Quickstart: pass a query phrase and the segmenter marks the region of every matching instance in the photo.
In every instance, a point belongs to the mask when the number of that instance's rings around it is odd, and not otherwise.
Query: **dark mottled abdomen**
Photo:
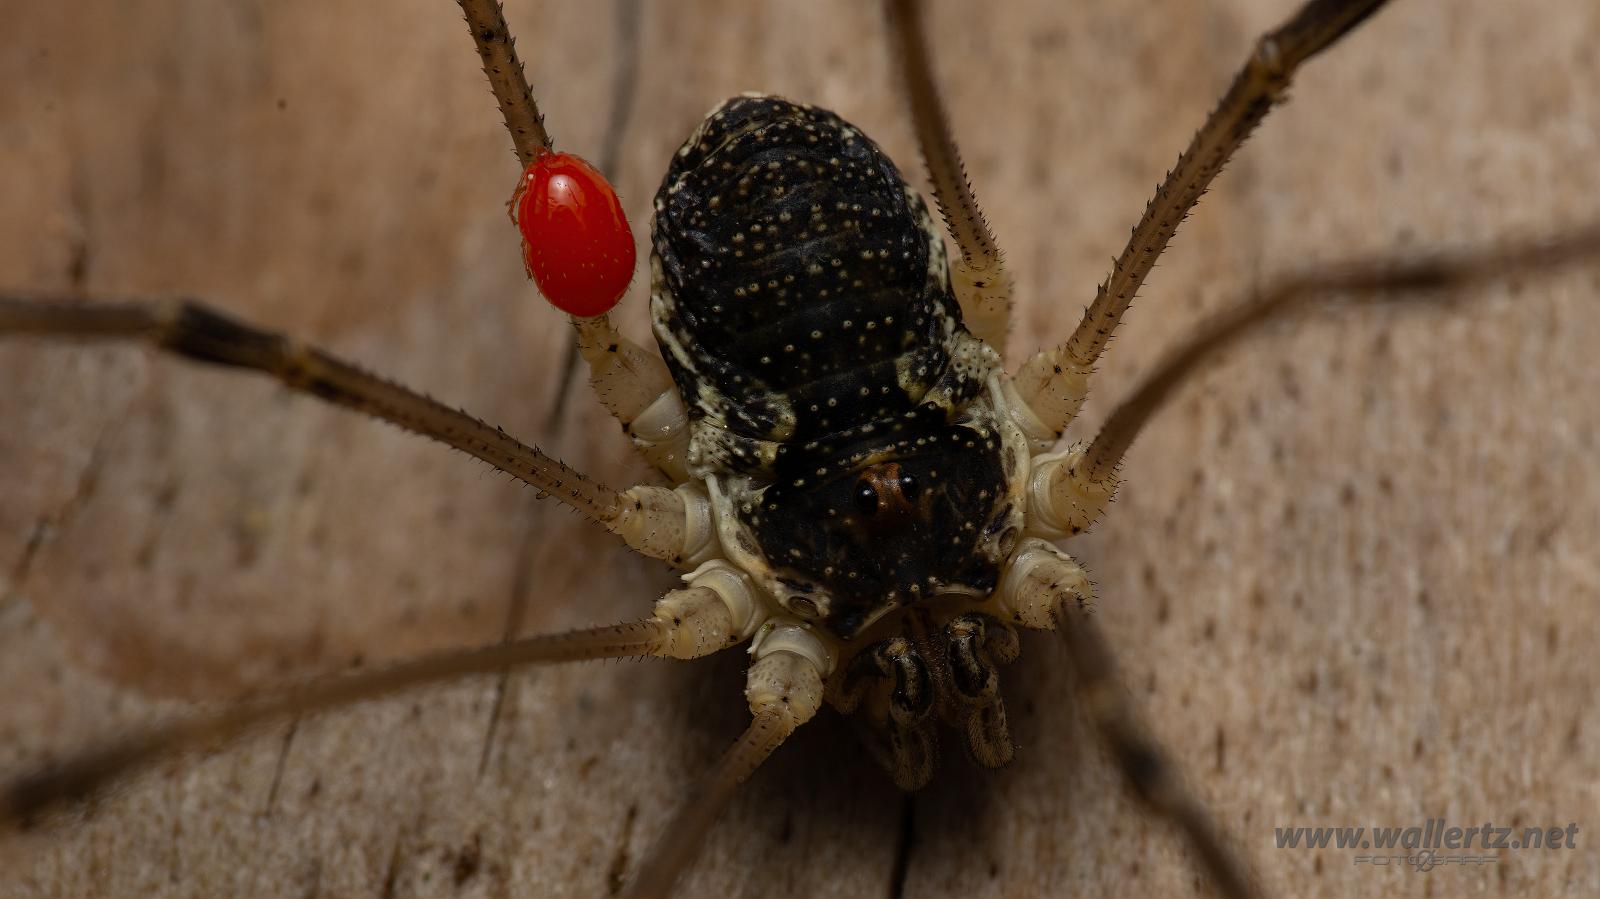
[[[719,106],[676,155],[655,201],[652,309],[656,336],[691,417],[689,472],[715,481],[726,546],[739,550],[739,563],[794,617],[814,621],[841,639],[850,640],[896,609],[941,595],[982,596],[997,584],[1004,534],[1018,525],[998,423],[987,404],[974,401],[1000,361],[994,351],[965,331],[950,285],[943,240],[925,205],[875,143],[832,113],[770,97],[746,96]]]
[[[961,328],[958,308],[950,292],[942,241],[923,203],[876,144],[832,113],[775,98],[750,96],[733,99],[714,111],[674,158],[655,202],[652,308],[658,340],[696,424],[695,462],[699,468],[771,474],[777,448],[899,416],[917,406],[951,371],[950,358]],[[978,385],[960,384],[954,392],[970,398]]]

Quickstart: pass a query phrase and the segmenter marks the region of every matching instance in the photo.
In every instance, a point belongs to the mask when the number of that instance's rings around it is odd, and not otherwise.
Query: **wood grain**
[[[1600,892],[1600,723],[1593,644],[1600,632],[1599,277],[1592,268],[1473,291],[1449,312],[1346,310],[1253,340],[1191,386],[1134,449],[1121,499],[1097,532],[1071,546],[1097,577],[1102,617],[1141,704],[1266,883],[1282,895],[1576,895]],[[643,473],[580,382],[552,427],[553,387],[568,335],[526,285],[502,209],[516,169],[456,11],[444,1],[227,3],[2,2],[0,47],[0,284],[116,295],[186,293],[322,344],[526,435],[613,484]],[[102,733],[304,673],[497,639],[515,602],[527,632],[615,619],[641,612],[670,578],[469,459],[246,378],[122,349],[4,344],[0,366],[0,771],[14,771]],[[466,683],[313,720],[153,772],[73,822],[0,841],[0,893],[9,896],[604,896],[631,867],[693,778],[744,722],[740,660],[593,665],[515,675],[484,766],[495,682]],[[1496,0],[1399,2],[1309,69],[1181,233],[1104,362],[1080,435],[1197,319],[1273,275],[1314,262],[1556,231],[1600,219],[1600,14],[1589,0],[1549,0],[1534,13]],[[681,895],[862,896],[1180,895],[1204,890],[1176,838],[1131,805],[1073,706],[1054,642],[1033,638],[1007,681],[1019,758],[1007,771],[986,774],[951,751],[931,788],[906,801],[831,714],[796,737],[736,800]],[[1287,12],[1285,0],[1017,2],[979,18],[958,2],[934,3],[935,48],[968,166],[1021,285],[1013,354],[1059,339],[1075,319],[1156,183],[1259,33]],[[837,109],[915,172],[909,125],[897,103],[874,3],[641,3],[633,106],[614,172],[631,216],[642,224],[666,159],[708,107],[739,90],[774,91]],[[514,1],[509,12],[559,146],[594,157],[604,145],[626,43],[611,5]],[[1503,852],[1495,865],[1421,872],[1356,868],[1353,851],[1274,850],[1273,827],[1410,823],[1580,825],[1578,850]],[[644,285],[636,284],[624,318],[643,337]]]

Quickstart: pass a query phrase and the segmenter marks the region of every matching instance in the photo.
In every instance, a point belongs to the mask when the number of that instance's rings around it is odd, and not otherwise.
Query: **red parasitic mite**
[[[546,150],[538,154],[525,170],[509,203],[511,216],[520,230],[526,271],[549,303],[572,316],[594,317],[614,308],[632,279],[636,256],[634,238],[615,190],[596,168],[577,155]]]

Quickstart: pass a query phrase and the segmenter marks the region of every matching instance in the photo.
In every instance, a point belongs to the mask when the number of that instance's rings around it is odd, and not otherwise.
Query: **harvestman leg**
[[[667,489],[642,485],[620,494],[483,421],[286,336],[247,325],[199,303],[185,300],[87,304],[46,296],[0,295],[0,335],[33,335],[62,338],[140,341],[197,361],[260,371],[276,378],[290,388],[391,423],[467,453],[553,497],[626,540],[631,547],[645,555],[670,560],[681,554],[683,499]]]
[[[592,317],[571,317],[578,349],[590,370],[590,382],[602,404],[616,418],[650,462],[677,484],[687,479],[685,465],[688,441],[687,412],[662,358],[619,333],[606,314]],[[525,169],[537,156],[550,150],[553,143],[519,60],[498,0],[459,0],[492,89],[514,143],[519,162]]]
[[[1090,484],[1110,484],[1135,437],[1178,387],[1193,380],[1197,371],[1231,345],[1256,330],[1303,310],[1307,303],[1320,298],[1372,302],[1447,301],[1450,289],[1518,276],[1533,277],[1552,274],[1566,266],[1600,256],[1600,226],[1591,225],[1556,238],[1502,244],[1497,247],[1385,260],[1368,260],[1313,270],[1281,279],[1202,324],[1195,333],[1166,354],[1129,397],[1112,410],[1097,436],[1081,451],[1078,478]],[[1065,483],[1065,472],[1055,473],[1054,482]]]
[[[953,284],[967,329],[1003,354],[1010,318],[1012,279],[993,233],[978,204],[954,140],[948,116],[939,96],[929,49],[922,26],[920,0],[888,0],[887,8],[890,30],[918,140],[941,215],[961,254],[952,267]]]
[[[1030,529],[1052,537],[1085,532],[1101,514],[1116,490],[1121,462],[1137,436],[1173,394],[1226,349],[1258,329],[1306,311],[1307,304],[1319,299],[1352,302],[1445,302],[1455,295],[1449,290],[1518,276],[1539,277],[1600,255],[1600,225],[1592,224],[1561,236],[1423,256],[1363,260],[1320,268],[1284,277],[1201,324],[1194,333],[1169,351],[1128,397],[1112,409],[1100,431],[1087,445],[1037,458],[1031,475]]]
[[[30,826],[42,813],[92,796],[117,781],[137,773],[159,758],[236,737],[261,725],[368,700],[428,684],[499,671],[509,666],[662,654],[667,635],[664,621],[654,619],[510,641],[485,648],[439,654],[377,670],[316,680],[262,700],[242,702],[212,714],[176,720],[115,739],[0,785],[0,830],[8,826]]]
[[[1011,387],[1031,413],[1022,424],[1029,437],[1044,446],[1054,442],[1078,413],[1086,396],[1090,374],[1125,312],[1179,226],[1227,162],[1276,103],[1282,101],[1299,66],[1340,39],[1383,6],[1387,0],[1309,0],[1282,26],[1264,35],[1219,102],[1158,189],[1074,333],[1063,345],[1037,354],[1020,368]]]

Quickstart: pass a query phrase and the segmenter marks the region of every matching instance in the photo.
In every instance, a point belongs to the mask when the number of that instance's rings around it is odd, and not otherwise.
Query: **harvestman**
[[[1313,0],[1264,38],[1159,190],[1073,335],[1007,374],[997,364],[1009,321],[1010,278],[964,175],[935,87],[915,3],[890,3],[913,119],[940,211],[961,255],[947,267],[942,240],[910,191],[903,212],[914,237],[929,236],[921,263],[933,296],[925,342],[906,338],[886,372],[911,404],[904,411],[875,406],[852,436],[854,453],[828,427],[833,398],[790,409],[795,393],[737,393],[738,376],[722,377],[720,349],[693,344],[694,266],[745,243],[759,250],[758,228],[718,233],[716,191],[678,208],[673,198],[693,194],[693,168],[776,122],[823,138],[875,165],[870,141],[831,114],[769,98],[731,100],[688,141],[658,202],[654,272],[657,333],[670,364],[615,332],[605,314],[632,276],[632,244],[618,213],[580,216],[581,232],[541,211],[551,175],[566,174],[593,203],[615,205],[609,185],[575,158],[553,153],[494,0],[460,0],[526,173],[517,204],[530,271],[547,297],[570,314],[600,399],[674,488],[642,485],[617,493],[491,426],[290,339],[250,327],[190,301],[86,305],[51,297],[0,296],[0,332],[146,341],[191,359],[264,371],[293,388],[372,415],[465,451],[570,506],[642,553],[685,570],[686,588],[669,592],[645,620],[526,639],[306,684],[279,695],[126,737],[14,782],[0,799],[0,822],[29,820],[51,805],[81,798],[168,753],[238,734],[264,721],[324,709],[427,683],[526,664],[647,655],[688,659],[749,641],[752,660],[746,691],[754,720],[682,809],[634,874],[631,895],[663,895],[685,867],[736,787],[826,700],[861,717],[870,746],[902,787],[917,788],[931,775],[933,728],[940,720],[961,730],[976,761],[992,768],[1012,756],[996,671],[1018,653],[1013,625],[1061,633],[1084,707],[1143,802],[1177,824],[1225,895],[1255,895],[1250,878],[1124,701],[1109,649],[1086,610],[1092,598],[1086,575],[1052,541],[1088,530],[1111,499],[1127,447],[1173,389],[1225,345],[1307,298],[1431,291],[1466,281],[1544,270],[1596,250],[1600,234],[1452,256],[1347,266],[1285,279],[1216,319],[1167,357],[1088,444],[1051,452],[1084,401],[1093,366],[1161,251],[1219,170],[1285,91],[1297,67],[1370,17],[1386,0]],[[776,527],[758,513],[808,508],[888,561],[860,578],[888,578],[888,591],[867,602],[850,592],[846,575],[799,551],[815,519]],[[849,193],[834,193],[842,219],[816,205],[808,240],[841,221],[860,232]],[[948,532],[972,559],[940,559],[925,534]],[[854,179],[823,172],[776,184],[839,188]],[[980,502],[981,530],[933,514]],[[914,436],[861,450],[859,437],[878,426]],[[796,459],[817,467],[818,484],[791,473]],[[842,262],[822,257],[815,275],[832,278]],[[973,481],[971,493],[950,500],[956,478]],[[848,372],[867,397],[880,384]],[[932,374],[899,362],[914,351]],[[842,484],[843,513],[827,504]],[[918,545],[915,558],[885,545]],[[843,275],[845,288],[876,287]]]

